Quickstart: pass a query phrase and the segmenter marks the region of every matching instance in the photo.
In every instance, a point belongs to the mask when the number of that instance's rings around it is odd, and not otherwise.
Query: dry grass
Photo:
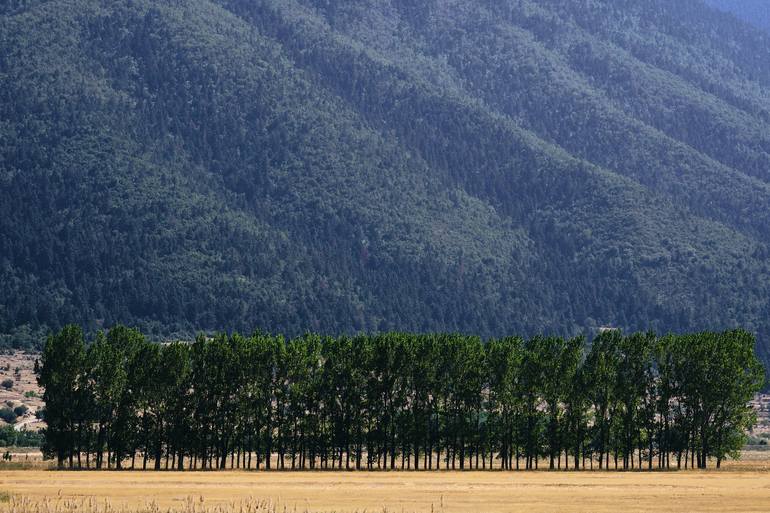
[[[55,462],[48,460],[43,460],[42,454],[38,448],[20,448],[16,447],[10,448],[0,447],[0,452],[10,451],[12,457],[11,461],[0,461],[0,475],[2,475],[2,471],[9,470],[47,470],[55,468]],[[0,488],[2,482],[0,480]]]
[[[529,512],[552,511],[628,512],[643,511],[669,512],[678,511],[770,511],[770,453],[749,453],[743,461],[730,463],[720,471],[642,472],[447,472],[257,472],[235,471],[211,472],[68,472],[32,470],[0,471],[0,488],[10,493],[10,501],[0,504],[0,512],[32,513],[246,513],[387,511],[392,512],[439,513],[525,511]]]
[[[180,506],[174,507],[162,508],[154,500],[141,505],[116,505],[109,499],[98,499],[93,497],[79,498],[68,498],[62,497],[37,499],[26,497],[9,497],[4,502],[9,503],[1,510],[10,513],[282,513],[289,513],[289,508],[280,509],[271,500],[259,500],[254,498],[242,499],[225,504],[210,506],[205,505],[205,500],[201,497],[197,498],[187,497]]]

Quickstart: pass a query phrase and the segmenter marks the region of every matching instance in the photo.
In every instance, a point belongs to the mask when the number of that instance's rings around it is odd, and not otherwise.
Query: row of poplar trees
[[[601,332],[588,347],[583,338],[535,337],[528,340],[511,337],[482,342],[477,336],[393,333],[332,338],[310,334],[289,340],[266,334],[201,336],[193,343],[150,344],[139,331],[120,326],[99,334],[87,345],[81,328],[70,325],[48,339],[36,372],[44,390],[46,430],[43,452],[62,466],[81,468],[225,469],[461,469],[704,468],[710,460],[718,466],[727,455],[735,458],[757,416],[748,403],[763,384],[764,370],[754,354],[755,337],[744,331],[663,336],[641,333],[624,336],[618,331]]]

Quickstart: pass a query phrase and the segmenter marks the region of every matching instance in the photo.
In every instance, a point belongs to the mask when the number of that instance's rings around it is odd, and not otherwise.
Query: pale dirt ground
[[[182,510],[190,498],[202,506],[212,507],[251,497],[270,501],[277,506],[273,511],[321,511],[458,512],[489,513],[519,511],[534,512],[557,511],[616,512],[654,511],[658,513],[687,511],[724,512],[770,511],[770,453],[750,453],[743,461],[729,464],[721,470],[665,472],[550,472],[546,471],[524,472],[258,472],[236,471],[208,472],[78,472],[34,470],[0,470],[0,491],[6,491],[15,497],[27,497],[34,501],[60,497],[69,498],[95,497],[99,502],[107,498],[114,508],[135,507],[155,503],[163,510],[170,508]]]

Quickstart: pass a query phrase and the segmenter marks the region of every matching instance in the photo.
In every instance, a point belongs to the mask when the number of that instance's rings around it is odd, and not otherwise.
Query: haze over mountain
[[[770,3],[766,0],[706,0],[706,3],[716,8],[733,14],[740,19],[759,27],[770,31]]]
[[[770,330],[770,48],[769,35],[695,0],[432,0],[418,3],[404,0],[204,0],[108,2],[19,0],[2,4],[0,35],[0,331],[16,342],[71,321],[95,328],[125,321],[161,337],[217,329],[339,333],[390,330],[455,330],[483,335],[592,332],[602,325],[662,331],[742,326],[759,334],[764,355]]]

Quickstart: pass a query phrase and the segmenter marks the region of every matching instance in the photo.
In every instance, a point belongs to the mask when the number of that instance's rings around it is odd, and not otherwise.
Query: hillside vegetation
[[[546,332],[570,336],[606,325],[661,332],[743,327],[759,335],[760,354],[767,355],[770,311],[770,50],[767,34],[693,0],[432,0],[424,1],[264,0],[89,2],[82,0],[15,0],[0,7],[0,326],[4,343],[20,345],[68,322],[81,322],[91,330],[125,321],[154,337],[190,336],[198,329],[260,329],[292,335],[311,330],[331,334],[392,330],[476,332],[483,337]]]

